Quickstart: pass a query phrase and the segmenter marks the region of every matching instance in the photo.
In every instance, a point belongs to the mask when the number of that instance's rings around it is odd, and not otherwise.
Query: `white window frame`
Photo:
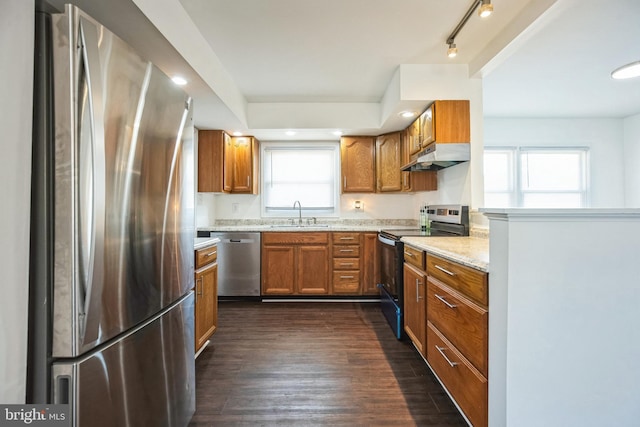
[[[540,146],[485,146],[485,151],[513,151],[513,158],[514,164],[512,168],[513,174],[512,178],[514,187],[514,192],[509,194],[513,205],[509,207],[524,207],[524,194],[579,194],[582,208],[590,206],[590,160],[589,147],[575,146],[550,147]],[[581,152],[583,156],[582,185],[581,189],[573,191],[569,190],[545,191],[523,190],[521,176],[523,168],[522,161],[522,155],[529,152],[566,153],[572,153]]]
[[[334,171],[333,180],[333,202],[334,208],[332,212],[325,210],[315,210],[303,205],[301,208],[303,217],[314,217],[331,218],[340,217],[340,147],[339,142],[331,141],[309,142],[296,141],[286,142],[273,142],[261,142],[261,195],[261,216],[269,218],[290,218],[298,216],[298,209],[291,206],[291,209],[287,209],[269,210],[266,205],[266,186],[268,182],[264,175],[267,170],[265,163],[268,158],[268,151],[280,149],[291,150],[320,149],[327,149],[333,152]]]

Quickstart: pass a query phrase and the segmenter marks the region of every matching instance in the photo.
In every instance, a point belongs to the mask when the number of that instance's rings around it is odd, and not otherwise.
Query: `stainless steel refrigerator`
[[[63,13],[36,12],[31,255],[28,382],[28,403],[69,403],[74,426],[186,426],[195,411],[193,297],[194,178],[192,100],[163,73],[99,23],[76,8],[68,5]]]

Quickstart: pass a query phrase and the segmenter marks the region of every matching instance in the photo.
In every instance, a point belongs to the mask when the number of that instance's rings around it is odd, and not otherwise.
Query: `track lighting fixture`
[[[456,56],[457,54],[457,48],[455,43],[449,43],[449,47],[447,52],[447,56],[450,58],[452,58]]]
[[[478,6],[479,8],[479,15],[484,18],[490,15],[493,10],[493,5],[491,4],[491,0],[474,0],[469,8],[463,17],[453,31],[449,36],[446,41],[449,47],[446,55],[450,58],[457,56],[457,48],[455,44],[455,38],[470,18]]]
[[[481,2],[479,10],[479,15],[481,18],[485,18],[491,15],[493,11],[493,5],[491,4],[491,0],[481,0]]]

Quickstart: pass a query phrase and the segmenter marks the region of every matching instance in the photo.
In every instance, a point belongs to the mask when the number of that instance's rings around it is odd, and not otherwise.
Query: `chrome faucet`
[[[302,223],[301,210],[301,203],[297,200],[296,200],[293,205],[294,210],[296,208],[296,204],[298,205],[299,217],[298,223],[301,227]]]

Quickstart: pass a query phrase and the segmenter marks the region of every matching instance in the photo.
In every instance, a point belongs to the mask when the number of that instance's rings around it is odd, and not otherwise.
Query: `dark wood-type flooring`
[[[419,426],[467,426],[465,422],[417,352],[409,342],[396,340],[376,303],[332,303],[328,302],[298,303],[221,302],[219,306],[219,327],[210,344],[196,361],[197,409],[190,426]]]

